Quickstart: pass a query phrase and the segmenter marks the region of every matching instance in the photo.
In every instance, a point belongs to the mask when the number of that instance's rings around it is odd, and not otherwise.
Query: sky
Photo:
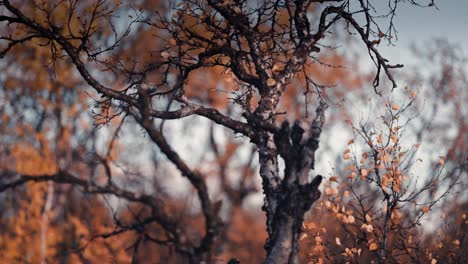
[[[398,34],[398,41],[394,41],[394,46],[388,46],[384,43],[380,44],[378,48],[382,53],[384,57],[389,59],[391,64],[400,64],[409,65],[418,61],[411,55],[410,46],[415,43],[420,47],[422,47],[433,38],[446,38],[452,43],[459,44],[463,49],[466,56],[468,53],[468,0],[435,0],[435,5],[437,8],[432,7],[426,8],[417,7],[408,3],[401,3],[399,7],[394,21]],[[377,9],[385,8],[389,0],[374,0],[373,2]],[[363,62],[375,69],[368,56],[362,56]],[[179,143],[181,149],[194,147],[182,142],[175,142],[175,144]],[[195,134],[204,132],[198,130]],[[201,142],[197,142],[198,147]],[[185,158],[190,160],[190,156]]]
[[[401,3],[398,9],[394,20],[395,26],[398,32],[398,41],[394,41],[394,46],[387,46],[384,42],[377,47],[384,57],[389,59],[391,64],[404,64],[405,68],[411,64],[417,62],[416,58],[412,57],[410,50],[411,44],[416,44],[420,47],[422,47],[433,38],[446,38],[452,43],[459,44],[467,55],[468,51],[468,0],[435,0],[436,7],[426,8],[417,7],[407,3]],[[171,142],[176,149],[185,150],[198,148],[207,144],[206,138],[196,141],[193,145],[183,140]],[[179,135],[180,126],[171,126],[172,122],[168,122],[166,128],[168,134],[173,134],[177,138],[184,137],[182,133]],[[208,133],[203,130],[206,120],[201,118],[197,123],[202,124],[199,128],[192,127],[193,136],[197,136]],[[196,166],[199,160],[192,158],[193,151],[181,151],[180,154],[185,160],[194,163],[191,165]],[[372,0],[377,9],[385,8],[389,0]],[[362,56],[363,63],[375,69],[375,67],[368,56]],[[323,166],[324,171],[323,174],[327,174],[330,167],[328,163]],[[343,135],[343,142],[347,139],[348,135]],[[258,199],[261,203],[261,194]],[[183,186],[182,183],[177,186]]]
[[[404,3],[399,7],[395,21],[396,28],[398,31],[398,41],[392,46],[380,45],[379,48],[386,57],[391,58],[392,63],[397,63],[408,64],[411,59],[411,52],[408,50],[411,44],[418,44],[419,47],[424,47],[424,43],[435,37],[440,38],[446,38],[452,43],[460,45],[466,55],[468,51],[468,0],[436,0],[435,3],[438,9],[432,8],[421,8],[413,6],[408,3]],[[380,0],[375,1],[377,2],[381,1],[382,4],[388,1]]]

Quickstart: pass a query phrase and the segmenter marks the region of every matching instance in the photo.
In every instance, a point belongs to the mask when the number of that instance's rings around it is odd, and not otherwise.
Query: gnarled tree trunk
[[[261,168],[260,173],[262,177],[265,200],[263,209],[267,216],[267,231],[269,236],[265,246],[267,253],[266,263],[297,263],[298,242],[304,215],[321,194],[318,188],[323,178],[319,175],[309,182],[309,171],[314,168],[315,152],[318,148],[319,138],[324,121],[325,104],[321,103],[316,111],[316,116],[310,126],[308,133],[296,122],[291,128],[287,120],[283,123],[281,128],[273,134],[265,132],[257,143],[259,150]],[[280,180],[278,164],[278,154],[284,159],[285,163],[284,177]]]

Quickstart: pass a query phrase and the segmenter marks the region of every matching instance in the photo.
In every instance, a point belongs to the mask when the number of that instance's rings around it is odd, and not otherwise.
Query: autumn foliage
[[[460,50],[448,41],[433,40],[424,48],[414,48],[414,59],[425,68],[403,68],[380,54],[379,45],[395,41],[394,17],[401,3],[391,1],[386,17],[373,10],[371,1],[128,1],[59,1],[0,1],[0,258],[2,263],[395,263],[468,263],[467,130],[467,63]],[[371,60],[376,66],[370,73],[359,68]],[[344,48],[362,45],[357,55]],[[409,4],[434,7],[411,0]]]

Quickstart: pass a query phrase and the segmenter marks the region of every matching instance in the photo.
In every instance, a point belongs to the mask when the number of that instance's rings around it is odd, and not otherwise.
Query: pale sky
[[[456,43],[462,47],[466,56],[468,49],[468,0],[436,0],[435,3],[439,10],[432,8],[419,8],[406,3],[400,6],[395,17],[395,24],[398,31],[398,41],[392,46],[380,45],[380,49],[385,56],[391,59],[391,63],[399,63],[408,64],[408,60],[410,55],[409,48],[412,43],[418,44],[419,47],[424,47],[424,43],[435,37],[447,38],[452,43]],[[383,0],[377,0],[384,2],[388,2]]]
[[[419,8],[406,3],[401,5],[398,10],[395,19],[395,25],[398,32],[398,41],[394,42],[395,46],[388,46],[383,43],[378,47],[384,57],[389,59],[392,64],[404,64],[408,66],[412,63],[416,62],[415,58],[411,56],[410,45],[416,44],[423,49],[425,43],[436,37],[448,39],[452,43],[459,44],[467,55],[468,49],[468,0],[440,0],[436,2],[438,9],[432,8]],[[209,126],[207,120],[199,117],[196,123],[200,126],[192,126],[190,130],[193,134],[188,137],[194,137],[198,140],[178,140],[188,136],[180,131],[181,126],[175,122],[168,121],[165,127],[166,134],[170,134],[177,140],[171,140],[171,144],[188,163],[193,167],[197,167],[200,163],[199,158],[194,158],[193,154],[196,149],[207,145],[206,128]],[[162,182],[162,186],[180,195],[184,194],[188,185],[185,179],[171,175],[171,182]],[[328,156],[322,158],[322,162],[318,164],[316,172],[326,176],[332,173],[331,168],[334,164],[335,154],[343,151],[340,149]],[[246,204],[258,210],[263,201],[263,196],[260,191],[258,194],[250,196]],[[343,133],[339,133],[331,137],[340,142],[346,142],[350,135]],[[170,175],[170,171],[174,169],[172,165],[168,165],[164,170],[169,169],[162,174],[165,175]],[[362,56],[363,62],[371,66],[371,59],[367,56]],[[373,3],[379,3],[386,4],[389,0],[377,0]],[[430,158],[425,157],[424,160],[430,161]],[[331,131],[341,131],[339,128]],[[222,140],[222,136],[217,139]],[[256,180],[260,181],[259,176]]]

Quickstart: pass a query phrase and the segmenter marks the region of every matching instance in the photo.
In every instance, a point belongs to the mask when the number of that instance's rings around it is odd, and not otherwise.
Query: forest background
[[[467,3],[427,1],[285,1],[56,1],[0,1],[0,133],[0,258],[8,263],[267,263],[462,263],[468,261],[467,142],[467,62],[463,51],[467,48],[462,9]]]

